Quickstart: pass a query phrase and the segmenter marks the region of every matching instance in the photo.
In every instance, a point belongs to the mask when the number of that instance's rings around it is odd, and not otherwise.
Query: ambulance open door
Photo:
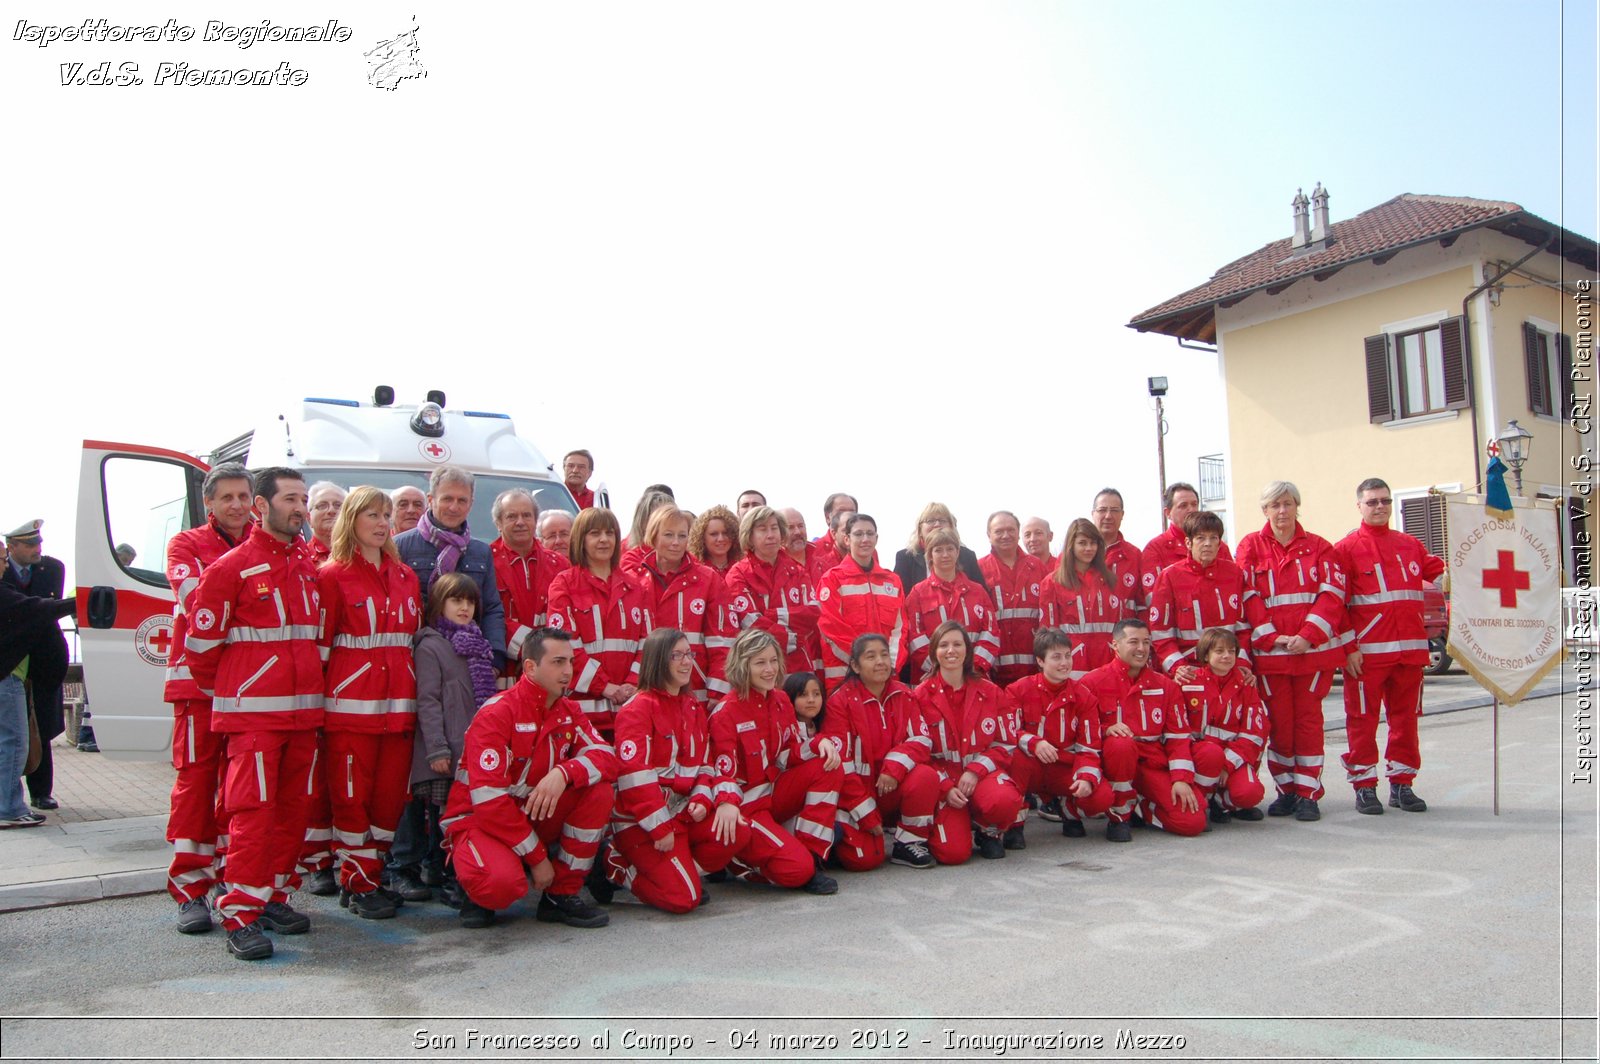
[[[165,669],[172,648],[174,596],[165,576],[166,543],[174,534],[203,522],[202,482],[209,467],[193,457],[179,452],[140,445],[85,440],[81,457],[75,564],[78,626],[86,696],[101,753],[123,759],[146,760],[167,757],[172,733],[172,712],[162,699]]]

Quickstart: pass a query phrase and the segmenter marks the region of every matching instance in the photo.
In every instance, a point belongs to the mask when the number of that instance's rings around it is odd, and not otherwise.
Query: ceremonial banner
[[[1446,519],[1450,606],[1449,652],[1488,692],[1511,706],[1520,701],[1565,656],[1561,618],[1561,546],[1554,507],[1525,501],[1515,510],[1493,498],[1458,494],[1447,496]]]

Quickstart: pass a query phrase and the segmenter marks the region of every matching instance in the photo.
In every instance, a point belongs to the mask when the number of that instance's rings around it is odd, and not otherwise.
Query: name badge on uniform
[[[1153,697],[1161,696],[1165,692],[1161,689],[1145,689],[1140,692],[1142,696]]]
[[[756,722],[752,721],[746,721],[738,724],[736,730],[739,733],[756,730]]]
[[[535,732],[539,730],[539,725],[534,723],[519,723],[514,723],[514,729],[518,732]]]

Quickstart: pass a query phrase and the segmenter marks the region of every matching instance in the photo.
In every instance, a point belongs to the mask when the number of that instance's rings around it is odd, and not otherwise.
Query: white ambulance
[[[77,616],[86,693],[98,746],[108,756],[141,761],[169,756],[172,712],[162,699],[165,667],[171,648],[174,596],[164,576],[167,542],[174,534],[205,522],[201,485],[211,465],[237,461],[252,469],[278,464],[302,470],[308,484],[326,479],[347,488],[367,483],[389,490],[409,484],[426,491],[430,470],[449,463],[476,474],[475,500],[468,522],[475,539],[492,540],[496,534],[489,512],[495,496],[510,487],[524,487],[534,495],[541,510],[577,510],[573,498],[540,451],[517,435],[508,414],[447,409],[443,392],[430,392],[422,404],[395,405],[393,389],[378,387],[371,401],[307,397],[295,415],[282,415],[200,457],[157,447],[89,440],[83,441],[76,540]],[[124,563],[118,548],[133,547],[133,560]],[[601,488],[596,503],[607,506]]]

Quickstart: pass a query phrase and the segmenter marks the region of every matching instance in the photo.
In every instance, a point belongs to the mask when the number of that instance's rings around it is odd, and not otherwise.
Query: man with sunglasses
[[[1423,673],[1430,652],[1423,621],[1423,587],[1443,573],[1446,563],[1430,554],[1418,539],[1388,527],[1393,507],[1392,490],[1382,479],[1369,478],[1356,488],[1360,525],[1336,545],[1335,552],[1348,580],[1344,698],[1348,750],[1343,759],[1360,814],[1383,815],[1384,807],[1377,795],[1377,727],[1380,710],[1389,722],[1384,766],[1390,784],[1389,805],[1410,812],[1426,812],[1427,805],[1411,788],[1421,764],[1418,730]]]

